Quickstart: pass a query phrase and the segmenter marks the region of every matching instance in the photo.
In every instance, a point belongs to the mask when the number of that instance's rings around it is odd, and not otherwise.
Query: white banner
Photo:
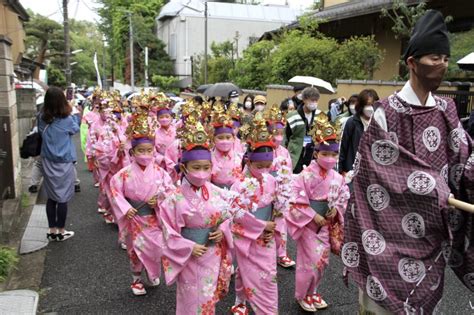
[[[100,75],[99,67],[98,66],[97,53],[95,53],[94,56],[94,64],[96,71],[97,77],[97,81],[98,85],[102,90],[102,81]]]

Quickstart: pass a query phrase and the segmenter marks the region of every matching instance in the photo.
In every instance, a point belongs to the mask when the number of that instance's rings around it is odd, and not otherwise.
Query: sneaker
[[[107,213],[105,212],[107,211],[103,208],[98,208],[97,212],[101,214]]]
[[[77,185],[75,185],[74,190],[76,192],[81,192],[81,188],[79,184]]]
[[[157,278],[153,280],[150,280],[151,286],[156,287],[160,285],[160,278]]]
[[[123,250],[127,250],[127,245],[124,243],[120,243],[120,248]]]
[[[54,233],[47,233],[47,237],[48,241],[55,241],[56,239],[56,234]]]
[[[307,295],[303,300],[298,300],[298,302],[300,306],[304,311],[309,312],[316,312],[317,310],[313,303],[314,302],[311,295]]]
[[[321,310],[319,309],[324,309],[328,307],[328,304],[322,299],[321,295],[317,294],[313,294],[312,298],[313,300],[313,304],[316,309]]]
[[[30,187],[29,185],[28,191],[31,193],[37,193],[38,191],[38,186],[36,185],[31,185]]]
[[[114,223],[114,219],[112,215],[110,214],[104,214],[104,217],[103,215],[106,224],[112,224]]]
[[[143,284],[140,279],[136,279],[131,285],[131,288],[134,295],[137,296],[146,295],[147,292],[146,291]]]
[[[247,315],[249,314],[249,310],[248,310],[247,306],[242,303],[233,306],[230,311],[232,315]]]
[[[100,184],[98,182],[94,184],[94,187],[98,188]]]
[[[281,267],[285,268],[289,268],[295,265],[296,264],[289,256],[279,257],[278,263]]]
[[[62,234],[60,233],[56,234],[56,240],[61,242],[66,240],[74,236],[76,234],[72,231],[67,231],[65,230]]]

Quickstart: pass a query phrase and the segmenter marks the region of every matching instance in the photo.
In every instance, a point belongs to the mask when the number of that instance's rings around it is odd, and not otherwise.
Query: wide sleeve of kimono
[[[119,221],[124,220],[127,213],[131,208],[133,208],[130,204],[126,199],[124,193],[124,188],[127,180],[129,180],[131,171],[130,167],[126,167],[120,171],[112,177],[110,182],[111,190],[111,201],[117,211],[115,211]]]
[[[164,256],[162,260],[167,285],[173,284],[180,273],[188,263],[192,257],[193,248],[196,243],[190,240],[184,238],[181,234],[181,229],[185,226],[185,222],[182,213],[179,208],[183,206],[177,199],[185,199],[180,192],[176,191],[160,205],[160,216],[162,224],[163,237],[165,241]]]
[[[287,221],[288,231],[292,238],[296,240],[301,237],[303,230],[307,224],[310,224],[313,220],[315,216],[315,211],[308,205],[310,204],[309,200],[304,183],[307,172],[304,171],[298,175],[294,181],[293,188],[295,198],[290,206],[290,210],[287,212],[285,217]]]
[[[223,202],[223,206],[221,210],[221,214],[223,218],[227,218],[219,225],[219,229],[223,232],[225,240],[229,248],[234,248],[233,242],[233,238],[231,226],[232,220],[230,212],[228,211],[231,207],[233,196],[234,195],[227,190],[215,186],[212,188],[217,190]]]
[[[266,226],[266,222],[258,219],[252,214],[248,211],[247,207],[243,206],[239,201],[240,197],[233,201],[233,207],[235,210],[232,225],[231,227],[234,239],[238,241],[239,246],[235,246],[244,253],[248,255],[249,251],[248,250],[252,242],[258,239],[264,231]],[[241,195],[243,190],[241,182],[237,182],[232,186],[231,190]],[[233,244],[237,245],[236,243]]]

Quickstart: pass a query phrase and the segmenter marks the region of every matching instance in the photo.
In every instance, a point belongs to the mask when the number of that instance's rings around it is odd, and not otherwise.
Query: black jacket
[[[344,173],[349,171],[353,169],[353,165],[355,158],[356,154],[358,150],[360,140],[364,132],[364,127],[360,117],[355,115],[348,119],[345,125],[341,142],[340,146],[339,159],[339,172]]]

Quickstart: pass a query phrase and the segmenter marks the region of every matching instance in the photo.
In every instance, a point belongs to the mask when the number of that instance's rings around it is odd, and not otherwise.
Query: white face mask
[[[298,98],[296,99],[302,100],[303,98],[301,93],[300,93],[299,94],[298,93],[296,97]]]
[[[366,117],[370,118],[374,112],[373,106],[369,105],[368,105],[363,108],[363,113]]]
[[[255,108],[257,111],[263,111],[265,109],[265,105],[259,104],[260,105],[256,105]]]
[[[350,104],[349,107],[350,112],[353,116],[355,113],[355,104]]]
[[[246,101],[245,104],[245,108],[247,109],[251,109],[252,107],[252,102],[250,101]]]
[[[233,103],[238,103],[239,99],[238,97],[232,97],[234,98],[230,98],[230,102]]]
[[[310,102],[312,103],[309,103],[306,105],[307,109],[311,111],[315,111],[317,109],[318,103],[314,102]]]

